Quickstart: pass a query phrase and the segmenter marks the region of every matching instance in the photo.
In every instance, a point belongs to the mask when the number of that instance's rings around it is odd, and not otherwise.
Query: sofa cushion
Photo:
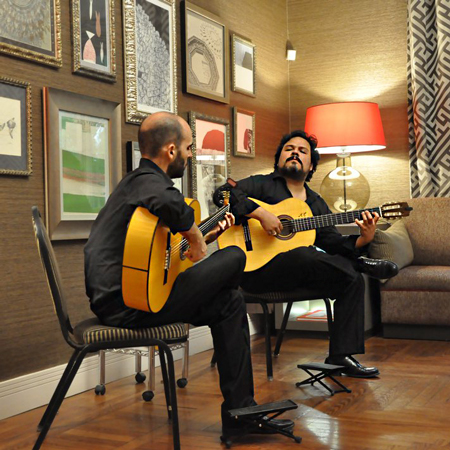
[[[374,238],[369,247],[369,255],[371,258],[384,259],[395,262],[400,269],[409,265],[412,263],[414,256],[412,245],[406,228],[402,219],[400,219],[393,223],[391,227],[384,231],[377,229]]]
[[[450,266],[419,266],[413,265],[402,269],[399,274],[391,279],[381,287],[381,291],[426,291],[433,292],[437,291],[446,292],[450,292]],[[449,310],[450,308],[450,295],[449,297]]]

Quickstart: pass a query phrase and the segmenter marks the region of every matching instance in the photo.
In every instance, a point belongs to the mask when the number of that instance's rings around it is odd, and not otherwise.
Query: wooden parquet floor
[[[379,378],[370,380],[347,378],[340,378],[353,392],[330,395],[319,386],[295,388],[295,382],[305,379],[308,375],[296,368],[298,363],[323,362],[327,349],[327,340],[301,338],[292,333],[287,335],[279,358],[274,360],[274,382],[268,382],[265,375],[264,343],[261,337],[254,339],[252,343],[256,399],[260,403],[290,398],[298,404],[298,408],[283,415],[296,421],[295,433],[303,438],[302,443],[297,444],[285,437],[256,435],[244,438],[234,444],[232,449],[365,450],[395,450],[450,449],[450,342],[399,340],[389,340],[374,336],[366,341],[366,354],[359,359],[367,365],[376,365],[381,373]],[[132,376],[107,385],[106,396],[96,397],[92,390],[65,400],[42,447],[46,450],[101,450],[105,449],[138,450],[151,449],[164,450],[172,448],[171,426],[167,419],[162,383],[158,381],[155,398],[147,404],[140,397],[146,385],[136,385]],[[220,444],[220,410],[221,396],[218,386],[218,373],[209,366],[211,351],[191,357],[188,387],[178,390],[182,450],[201,450],[226,448]],[[35,429],[45,408],[39,408],[0,422],[0,448],[4,450],[31,448],[37,435]]]

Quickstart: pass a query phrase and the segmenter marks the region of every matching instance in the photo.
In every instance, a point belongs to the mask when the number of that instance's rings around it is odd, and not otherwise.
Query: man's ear
[[[167,155],[170,160],[171,161],[172,161],[176,158],[176,154],[177,150],[175,144],[173,143],[167,145],[165,150]]]

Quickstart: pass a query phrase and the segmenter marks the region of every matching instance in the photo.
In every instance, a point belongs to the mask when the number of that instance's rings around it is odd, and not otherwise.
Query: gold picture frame
[[[237,107],[233,107],[233,139],[234,143],[233,150],[233,155],[238,157],[255,158],[255,113],[251,111],[245,110]]]
[[[231,176],[230,137],[230,126],[228,120],[191,111],[189,114],[189,123],[191,127],[193,138],[191,165],[191,178],[192,196],[199,201],[201,209],[201,218],[202,220],[214,213],[217,208],[212,201],[212,195],[217,188],[226,183],[227,178]]]
[[[124,40],[125,91],[126,109],[126,122],[139,124],[150,114],[160,111],[167,111],[177,114],[177,86],[176,37],[176,29],[175,0],[123,0]],[[159,37],[152,40],[152,34]]]
[[[60,0],[31,0],[25,5],[17,5],[11,2],[2,2],[2,19],[0,23],[0,51],[9,55],[56,67],[62,67],[62,50],[61,23]]]
[[[114,6],[115,0],[96,0],[92,3],[88,0],[71,0],[72,20],[73,64],[73,72],[79,74],[86,75],[112,82],[116,81],[116,57],[115,34],[115,15]]]
[[[229,103],[229,37],[228,28],[219,17],[185,0],[184,5],[183,27],[184,47],[183,59],[184,65],[184,90],[188,93],[224,103]]]
[[[7,175],[29,176],[32,172],[32,156],[31,152],[32,142],[32,132],[31,87],[29,83],[4,77],[0,77],[0,174]]]
[[[231,37],[232,61],[232,90],[252,97],[256,97],[256,46],[248,39],[237,34],[233,33]]]
[[[45,176],[46,223],[51,240],[87,239],[94,220],[110,194],[122,177],[121,144],[121,104],[48,87],[43,87],[44,118]]]

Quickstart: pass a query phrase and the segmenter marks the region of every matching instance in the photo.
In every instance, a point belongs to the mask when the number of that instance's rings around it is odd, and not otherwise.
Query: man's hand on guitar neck
[[[235,224],[235,218],[233,214],[229,212],[227,212],[224,217],[224,219],[219,222],[212,230],[205,235],[205,240],[207,244],[209,244],[214,241],[225,231]]]
[[[200,261],[206,256],[207,252],[207,246],[204,238],[201,232],[195,223],[194,223],[191,228],[187,231],[179,233],[189,242],[189,248],[184,254],[188,259],[194,263]]]
[[[260,222],[262,227],[268,235],[276,235],[281,233],[283,226],[278,217],[274,214],[261,207],[259,207],[251,213],[246,216],[256,219]]]
[[[356,248],[360,248],[370,243],[374,238],[375,233],[376,229],[376,225],[380,217],[378,213],[374,212],[373,215],[368,211],[365,211],[361,214],[363,221],[356,219],[355,222],[360,229],[360,235],[357,240],[355,244]]]

